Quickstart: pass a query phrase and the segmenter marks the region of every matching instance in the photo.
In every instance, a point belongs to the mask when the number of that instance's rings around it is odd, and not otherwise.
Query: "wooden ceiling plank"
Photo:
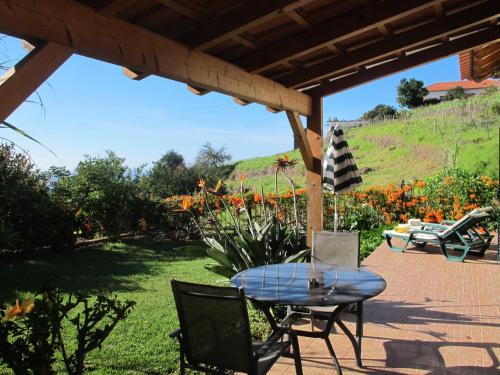
[[[384,24],[429,7],[444,0],[390,0],[380,4],[367,6],[349,15],[341,17],[334,22],[327,22],[317,27],[312,28],[306,32],[298,36],[291,37],[238,60],[236,64],[251,72],[260,72],[288,60],[309,53],[314,50],[339,41],[346,38],[363,33],[376,27],[380,24]]]
[[[297,112],[293,111],[286,111],[286,113],[296,141],[307,169],[308,170],[312,170],[314,163],[314,158],[311,146],[307,138],[306,130],[304,128],[301,121],[300,116]]]
[[[5,121],[8,116],[19,106],[44,82],[49,78],[54,71],[58,68],[72,55],[73,49],[53,43],[46,43],[30,51],[26,56],[0,78],[0,122]]]
[[[201,21],[208,17],[214,16],[207,8],[199,7],[194,8],[183,4],[175,0],[156,0],[157,2],[162,4],[187,17],[193,19],[197,21]]]
[[[494,26],[489,28],[452,41],[446,42],[428,49],[409,55],[402,56],[396,60],[350,75],[346,77],[335,80],[321,86],[316,87],[303,91],[311,96],[327,96],[377,79],[386,76],[405,70],[467,50],[500,39],[500,31],[498,27]]]
[[[104,17],[81,3],[71,0],[40,0],[36,2],[28,0],[19,0],[15,2],[0,0],[0,33],[25,38],[32,38],[60,44],[74,49],[76,53],[133,69],[186,83],[198,87],[219,92],[283,110],[293,110],[305,115],[311,115],[312,101],[310,97],[259,75],[251,74],[232,64],[201,52],[195,51],[177,42],[116,18]]]
[[[124,10],[134,3],[139,0],[115,0],[98,9],[98,11],[101,15],[110,16],[116,15],[118,13]]]
[[[314,0],[276,0],[272,1],[266,0],[254,0],[252,1],[247,1],[241,6],[233,9],[227,12],[209,19],[208,22],[202,23],[201,27],[184,34],[181,38],[181,41],[192,46],[197,50],[202,51],[206,50],[215,45],[236,35],[240,34],[277,16],[294,10]]]
[[[294,72],[284,77],[280,77],[279,81],[288,87],[298,87],[328,76],[332,76],[346,70],[358,65],[367,63],[373,60],[389,56],[399,52],[413,48],[419,45],[424,45],[433,40],[438,39],[451,33],[455,33],[486,22],[491,18],[497,17],[499,10],[497,0],[492,0],[484,3],[463,13],[456,13],[450,16],[438,19],[429,24],[422,26],[402,34],[381,40],[364,47],[300,70]]]

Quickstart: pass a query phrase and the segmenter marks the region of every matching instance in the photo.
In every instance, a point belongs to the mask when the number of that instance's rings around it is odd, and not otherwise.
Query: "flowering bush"
[[[68,374],[82,374],[84,370],[84,360],[87,353],[100,347],[119,321],[125,319],[132,309],[135,303],[131,301],[120,302],[116,297],[109,297],[101,295],[94,297],[90,297],[79,294],[71,295],[67,299],[59,289],[52,287],[46,287],[41,290],[35,298],[27,298],[21,303],[17,299],[15,304],[0,312],[0,364],[4,364],[13,370],[15,374],[35,374],[48,375],[54,373],[55,352],[59,350]],[[67,333],[72,330],[62,330],[63,325],[69,325],[74,327],[77,345],[71,353],[66,345]]]
[[[495,198],[499,187],[499,181],[464,170],[456,169],[444,171],[430,178],[404,183],[400,185],[374,186],[358,191],[338,195],[339,229],[348,231],[357,230],[363,231],[404,222],[411,218],[419,218],[427,222],[439,222],[445,219],[456,221],[477,207],[494,205]],[[278,219],[285,223],[297,221],[302,228],[306,224],[306,191],[302,188],[279,195],[275,193],[249,192],[204,197],[203,195],[169,197],[169,201],[178,206],[185,200],[189,205],[197,220],[203,223],[210,219],[207,214],[207,205],[212,208],[219,221],[225,225],[232,225],[228,215],[224,213],[223,207],[229,207],[235,214],[235,221],[243,226],[247,219],[242,213],[246,210],[253,218],[263,220],[270,209],[277,210]],[[324,227],[328,230],[333,230],[334,210],[334,196],[327,192],[324,199]],[[495,224],[498,217],[498,210],[493,210],[489,219],[490,226]]]
[[[363,191],[350,193],[339,196],[339,211],[343,220],[341,224],[345,230],[352,230],[354,221],[359,229],[370,229],[384,224],[391,225],[402,222],[407,222],[409,218],[418,218],[428,222],[440,222],[445,219],[452,220],[458,220],[475,208],[493,205],[499,186],[499,181],[467,171],[458,169],[445,171],[424,181],[415,181],[398,186],[394,184],[383,187],[371,187]],[[498,216],[498,210],[494,210],[489,219],[490,224],[495,224]],[[333,211],[333,203],[330,199],[325,199],[327,212]]]

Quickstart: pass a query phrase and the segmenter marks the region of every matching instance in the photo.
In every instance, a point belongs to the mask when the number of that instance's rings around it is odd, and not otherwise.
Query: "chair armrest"
[[[170,333],[169,332],[169,337],[172,338],[180,338],[181,336],[181,329],[179,328],[174,331]]]
[[[289,333],[287,334],[292,334],[290,330],[286,328],[281,328],[276,331],[271,334],[271,335],[258,350],[254,353],[256,357],[259,357],[267,353],[267,352],[273,344],[282,338],[284,334]]]

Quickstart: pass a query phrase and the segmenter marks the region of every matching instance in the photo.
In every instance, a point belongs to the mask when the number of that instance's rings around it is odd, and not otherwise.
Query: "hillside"
[[[373,185],[385,185],[392,182],[399,183],[403,180],[420,179],[434,174],[444,167],[457,167],[478,171],[483,174],[498,178],[499,160],[500,90],[482,96],[442,103],[405,112],[401,118],[346,130],[345,135],[363,178],[365,187]],[[244,160],[235,163],[233,174],[226,182],[230,190],[239,185],[239,175],[243,173],[247,178],[245,183],[249,188],[260,189],[261,183],[266,191],[272,191],[274,184],[273,163],[276,157],[286,155],[300,162],[288,173],[301,188],[305,185],[305,169],[298,149],[275,155]],[[286,183],[280,182],[281,190],[287,190]]]

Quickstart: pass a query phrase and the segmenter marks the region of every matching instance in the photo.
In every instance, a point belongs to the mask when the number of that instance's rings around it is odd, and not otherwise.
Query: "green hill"
[[[498,179],[499,160],[500,90],[483,95],[461,100],[454,100],[405,112],[397,119],[345,130],[345,135],[362,175],[365,187],[373,185],[385,185],[392,182],[398,183],[402,180],[421,179],[436,173],[444,167],[458,167],[479,172]],[[305,187],[305,170],[299,151],[294,150],[275,155],[244,160],[235,163],[233,173],[226,182],[230,191],[239,185],[239,176],[243,173],[247,178],[245,184],[249,188],[260,189],[261,183],[265,191],[272,191],[274,183],[273,161],[279,156],[285,154],[300,162],[288,173],[298,186]],[[284,183],[280,183],[281,190],[285,190],[289,187]]]

